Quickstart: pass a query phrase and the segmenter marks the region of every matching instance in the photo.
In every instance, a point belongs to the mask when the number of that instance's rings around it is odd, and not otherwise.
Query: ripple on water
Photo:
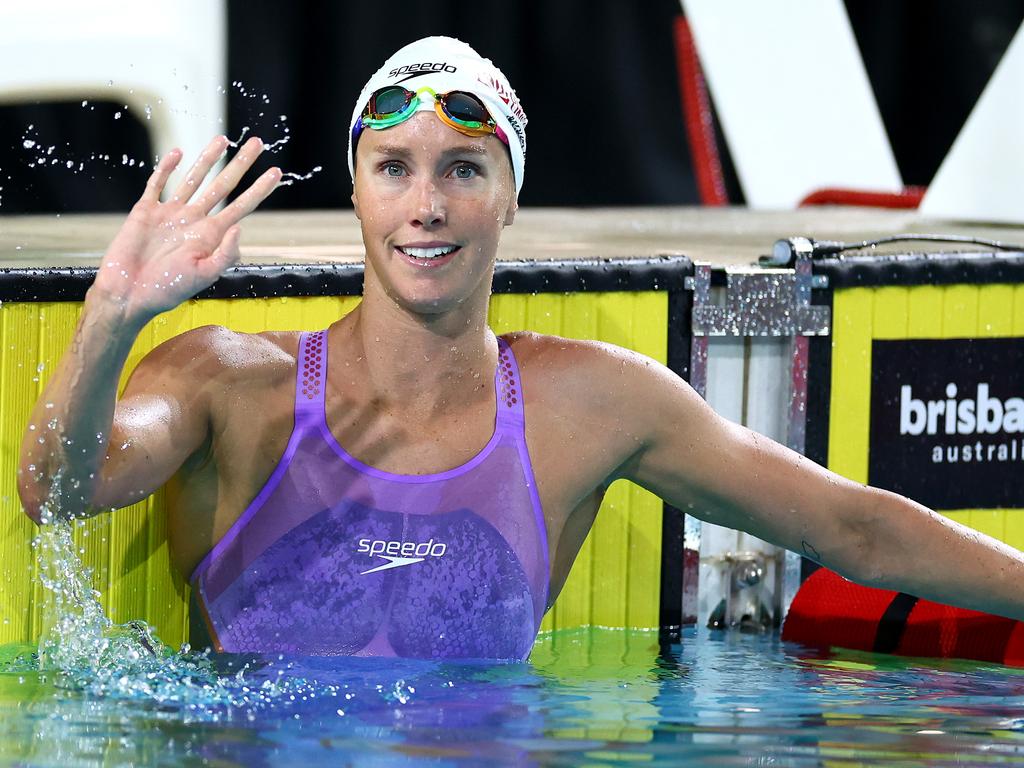
[[[616,764],[641,760],[647,764],[741,764],[818,765],[827,760],[896,765],[1024,761],[1024,677],[1016,670],[965,662],[927,662],[866,654],[820,654],[780,642],[776,636],[688,632],[682,644],[660,646],[655,632],[585,629],[541,634],[529,664],[460,663],[393,659],[207,655],[169,649],[144,622],[114,623],[106,617],[74,547],[69,523],[43,527],[35,545],[47,602],[44,637],[39,646],[0,647],[0,763],[82,765],[99,763],[178,764],[195,760],[249,765],[358,762],[390,766],[421,758],[437,764],[532,763],[549,765]]]

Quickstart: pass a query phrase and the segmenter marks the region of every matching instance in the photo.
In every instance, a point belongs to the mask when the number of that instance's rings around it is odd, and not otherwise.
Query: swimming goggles
[[[427,86],[413,91],[400,86],[386,86],[376,91],[371,95],[366,107],[353,128],[352,134],[353,140],[357,139],[364,127],[379,130],[389,128],[410,118],[417,110],[424,95],[433,100],[435,112],[446,125],[468,136],[477,137],[493,134],[508,146],[508,138],[492,117],[481,100],[472,93],[457,90],[439,94]]]

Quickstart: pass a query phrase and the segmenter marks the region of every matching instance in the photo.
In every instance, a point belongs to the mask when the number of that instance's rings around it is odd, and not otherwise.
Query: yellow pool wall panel
[[[22,512],[16,489],[16,471],[22,435],[33,406],[73,334],[81,308],[78,302],[4,302],[0,307],[0,520],[0,643],[35,642],[41,630],[42,593],[31,543],[37,528]],[[627,482],[614,483],[556,604],[544,619],[542,631],[594,625],[646,629],[658,627],[661,544],[662,502],[656,496]],[[188,639],[188,586],[172,567],[167,542],[167,513],[162,490],[143,502],[75,524],[74,537],[110,619],[119,623],[135,618],[147,619],[163,641],[177,648]],[[575,338],[598,339],[633,349],[664,363],[667,355],[668,300],[665,292],[501,294],[492,297],[490,323],[497,333],[523,329]],[[311,330],[325,327],[357,306],[359,297],[326,297],[193,300],[155,319],[143,329],[130,354],[121,381],[122,389],[132,369],[154,346],[189,329],[215,323],[244,333],[265,330]]]
[[[862,287],[837,289],[834,294],[828,467],[840,474],[864,484],[868,479],[872,340],[1022,337],[1024,333],[1024,285],[1006,284],[976,285],[949,285]],[[982,510],[939,510],[949,517],[1017,548],[1024,548],[1024,509],[986,509]]]

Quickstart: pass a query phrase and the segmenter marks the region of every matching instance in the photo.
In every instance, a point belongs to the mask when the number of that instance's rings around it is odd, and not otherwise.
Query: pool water
[[[38,672],[28,647],[0,647],[0,763],[20,765],[405,765],[415,761],[435,765],[781,765],[981,765],[1024,762],[1024,674],[1017,670],[973,662],[920,660],[848,652],[820,653],[782,642],[776,636],[688,630],[680,643],[659,647],[656,632],[586,629],[543,634],[528,664],[459,663],[377,659],[213,656],[207,662],[167,663],[179,678],[173,681],[156,667],[135,667],[100,684],[72,675]]]

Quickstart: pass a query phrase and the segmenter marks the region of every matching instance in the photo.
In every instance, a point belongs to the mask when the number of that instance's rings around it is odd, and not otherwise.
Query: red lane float
[[[911,656],[971,659],[1024,667],[1024,623],[994,615],[940,604],[901,593],[858,585],[825,568],[820,568],[803,583],[795,598],[784,623],[782,639],[816,647],[838,647]]]

